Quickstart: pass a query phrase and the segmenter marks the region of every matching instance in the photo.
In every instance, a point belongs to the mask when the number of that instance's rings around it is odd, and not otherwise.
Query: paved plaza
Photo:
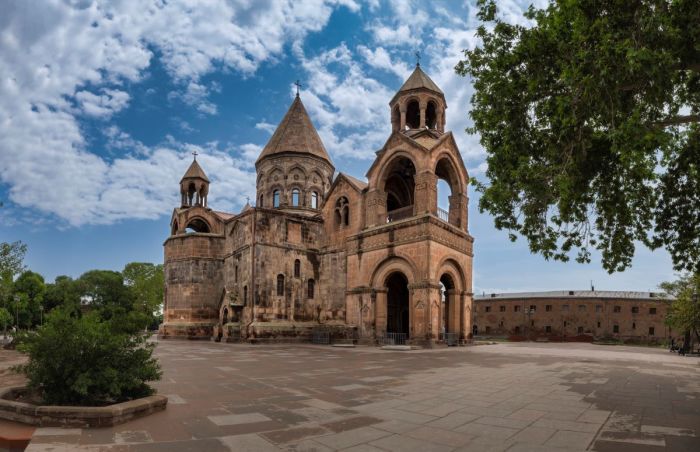
[[[700,359],[677,356],[661,349],[580,344],[509,343],[433,350],[387,351],[369,347],[349,349],[307,345],[250,345],[170,341],[159,343],[157,351],[165,372],[157,390],[170,398],[166,411],[113,428],[93,429],[38,428],[27,451],[99,450],[104,451],[334,451],[540,451],[577,450],[620,451],[700,451]]]

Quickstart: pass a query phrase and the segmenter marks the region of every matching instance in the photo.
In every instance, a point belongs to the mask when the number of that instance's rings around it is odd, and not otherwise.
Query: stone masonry
[[[452,134],[444,131],[446,103],[443,93],[418,65],[390,102],[392,132],[367,173],[367,183],[336,170],[298,95],[256,162],[257,188],[255,207],[248,204],[237,214],[215,211],[207,205],[210,181],[195,158],[180,182],[181,204],[172,214],[171,234],[164,243],[166,288],[164,318],[159,334],[163,338],[243,340],[305,340],[317,329],[327,330],[335,337],[371,342],[391,335],[407,339],[408,343],[429,345],[446,339],[468,341],[471,331],[473,238],[468,233],[467,172]],[[437,208],[437,181],[444,180],[451,189],[448,211]]]

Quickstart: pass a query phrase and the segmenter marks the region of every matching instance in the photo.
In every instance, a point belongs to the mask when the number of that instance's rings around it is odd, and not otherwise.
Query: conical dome
[[[269,141],[261,153],[256,163],[260,162],[264,158],[284,153],[290,153],[309,154],[325,160],[330,163],[330,159],[321,140],[308,115],[298,94],[274,133]]]
[[[402,94],[411,91],[422,89],[432,91],[444,99],[444,94],[440,89],[425,72],[421,69],[420,65],[417,65],[413,72],[404,83],[392,99],[390,103],[393,103],[396,98]]]
[[[201,179],[207,182],[210,182],[206,175],[204,171],[195,159],[193,161],[181,180],[181,182],[187,179],[197,179],[195,178]]]

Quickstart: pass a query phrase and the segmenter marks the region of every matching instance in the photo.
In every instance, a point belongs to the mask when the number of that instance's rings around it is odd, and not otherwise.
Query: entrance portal
[[[386,279],[387,295],[387,333],[402,333],[409,337],[409,301],[408,280],[402,273],[394,272]]]

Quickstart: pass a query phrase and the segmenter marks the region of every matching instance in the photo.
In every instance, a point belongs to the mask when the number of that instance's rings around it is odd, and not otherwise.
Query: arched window
[[[294,276],[298,278],[299,276],[300,278],[300,260],[298,259],[297,258],[294,262]]]
[[[179,229],[178,222],[176,221],[174,221],[172,227],[172,234],[170,235],[175,235],[177,234]]]
[[[340,197],[336,203],[335,210],[336,226],[345,226],[349,225],[349,203],[347,198],[343,196],[344,197]]]
[[[264,207],[263,199],[264,200],[262,193],[259,198],[259,207]]]
[[[307,298],[313,299],[314,297],[315,287],[315,283],[314,279],[309,279],[308,282]]]
[[[432,129],[436,129],[437,121],[437,108],[435,102],[429,100],[427,107],[425,115],[425,119],[427,128]]]
[[[314,190],[311,194],[311,208],[316,209],[318,209],[318,193],[315,191]]]
[[[248,287],[246,286],[244,286],[243,291],[243,304],[245,305],[247,304],[248,292]]]
[[[226,308],[224,308],[223,313],[223,319],[222,323],[224,324],[228,323],[228,309]]]
[[[210,228],[208,224],[204,220],[199,218],[195,218],[188,223],[186,227],[186,232],[191,233],[191,232],[206,233],[210,233]]]
[[[300,206],[300,193],[299,189],[295,188],[292,191],[292,206],[296,207]]]
[[[239,268],[237,264],[235,267],[235,277],[234,281],[237,282],[238,282],[239,272]]]
[[[273,193],[273,206],[274,208],[278,208],[280,205],[280,194],[279,190],[274,190]]]
[[[420,126],[420,109],[419,104],[417,100],[412,100],[407,104],[406,117],[406,123],[410,129],[418,129]]]
[[[283,296],[284,294],[284,283],[285,283],[284,279],[285,279],[284,275],[280,274],[277,277],[277,296]]]

